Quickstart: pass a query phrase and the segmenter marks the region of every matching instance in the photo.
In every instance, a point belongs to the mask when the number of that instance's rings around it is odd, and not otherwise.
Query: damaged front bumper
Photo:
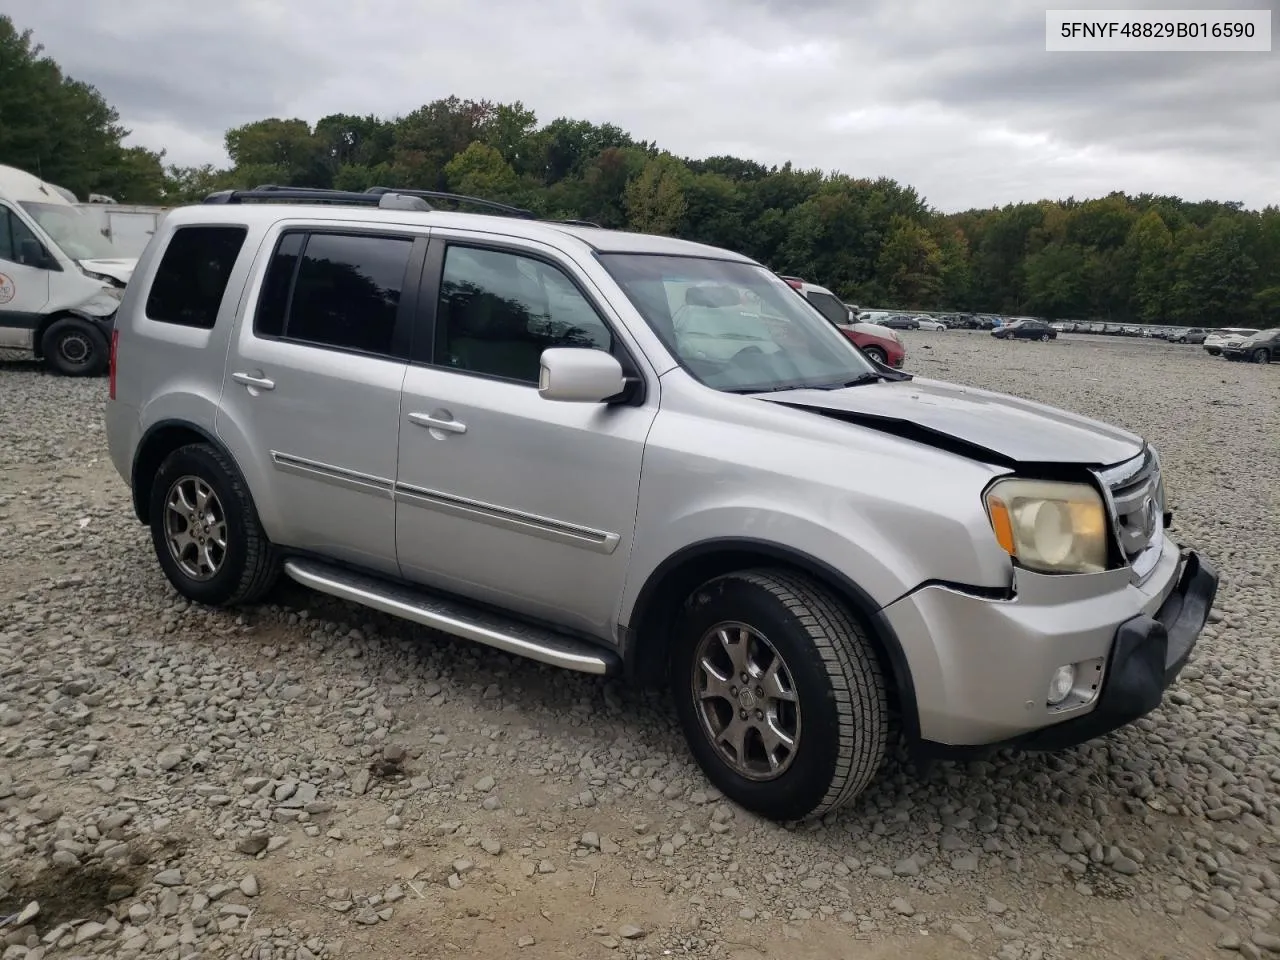
[[[927,586],[891,604],[882,612],[901,641],[913,682],[919,722],[919,751],[927,756],[960,758],[1001,748],[1058,749],[1097,737],[1153,711],[1192,653],[1216,594],[1219,575],[1204,558],[1165,539],[1154,566],[1140,582],[1127,568],[1102,574],[1058,577],[1021,572],[1015,596],[1003,599],[972,595],[950,586]],[[1068,697],[1057,705],[1047,702],[1048,685],[1057,667],[1073,665],[1077,679]]]

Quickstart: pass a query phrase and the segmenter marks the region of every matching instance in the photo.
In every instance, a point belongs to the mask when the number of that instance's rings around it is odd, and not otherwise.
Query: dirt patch
[[[140,884],[141,872],[135,869],[116,868],[97,863],[89,865],[69,867],[55,866],[45,869],[10,888],[0,896],[0,923],[15,916],[34,900],[41,910],[33,922],[40,934],[65,922],[89,919],[107,909],[109,905],[132,896]]]

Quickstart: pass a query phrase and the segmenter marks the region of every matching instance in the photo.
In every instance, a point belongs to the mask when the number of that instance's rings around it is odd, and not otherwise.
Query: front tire
[[[1048,342],[1051,338],[1048,333],[1042,333],[1039,338],[1041,342]]]
[[[108,362],[108,347],[105,339],[98,329],[86,321],[72,317],[65,317],[51,324],[41,339],[41,348],[45,361],[54,372],[67,376],[98,376],[105,370]]]
[[[671,676],[680,722],[693,755],[712,783],[738,804],[772,820],[788,821],[820,816],[849,802],[869,784],[883,762],[889,738],[888,706],[883,673],[864,629],[837,598],[808,579],[783,570],[738,571],[714,579],[693,592],[679,617],[672,649]]]
[[[887,365],[887,355],[881,348],[874,346],[864,347],[864,353],[872,360],[882,365]]]
[[[263,530],[246,486],[227,456],[210,444],[187,444],[166,456],[154,477],[149,494],[149,512],[153,546],[162,569],[177,591],[188,599],[210,606],[226,606],[251,602],[265,595],[276,582],[280,566],[274,549]]]
[[[1269,364],[1271,359],[1270,351],[1266,348],[1258,348],[1253,352],[1252,357],[1253,362],[1261,364]]]

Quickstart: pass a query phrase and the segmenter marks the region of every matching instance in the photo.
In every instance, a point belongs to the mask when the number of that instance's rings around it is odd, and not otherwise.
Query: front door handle
[[[407,417],[414,423],[425,428],[457,434],[465,434],[467,429],[465,423],[449,418],[440,418],[427,413],[411,412]]]
[[[244,372],[236,372],[232,374],[232,379],[239,383],[244,385],[266,391],[273,390],[276,384],[270,379],[265,377]]]

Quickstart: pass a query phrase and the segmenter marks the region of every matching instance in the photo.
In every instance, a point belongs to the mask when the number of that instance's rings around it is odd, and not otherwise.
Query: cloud
[[[560,115],[614,124],[685,156],[733,153],[758,161],[897,178],[945,210],[1051,197],[1094,196],[1120,190],[1275,204],[1280,127],[1272,122],[1280,102],[1276,54],[1063,54],[1044,51],[1044,5],[1015,0],[876,0],[856,5],[838,0],[474,0],[352,2],[348,0],[11,0],[5,7],[73,76],[95,84],[118,109],[135,142],[167,150],[173,163],[225,162],[221,139],[227,128],[267,116],[299,116],[312,122],[333,111],[398,116],[430,100],[451,95],[525,103],[544,123]],[[1266,7],[1264,0],[1233,0],[1222,7]]]

